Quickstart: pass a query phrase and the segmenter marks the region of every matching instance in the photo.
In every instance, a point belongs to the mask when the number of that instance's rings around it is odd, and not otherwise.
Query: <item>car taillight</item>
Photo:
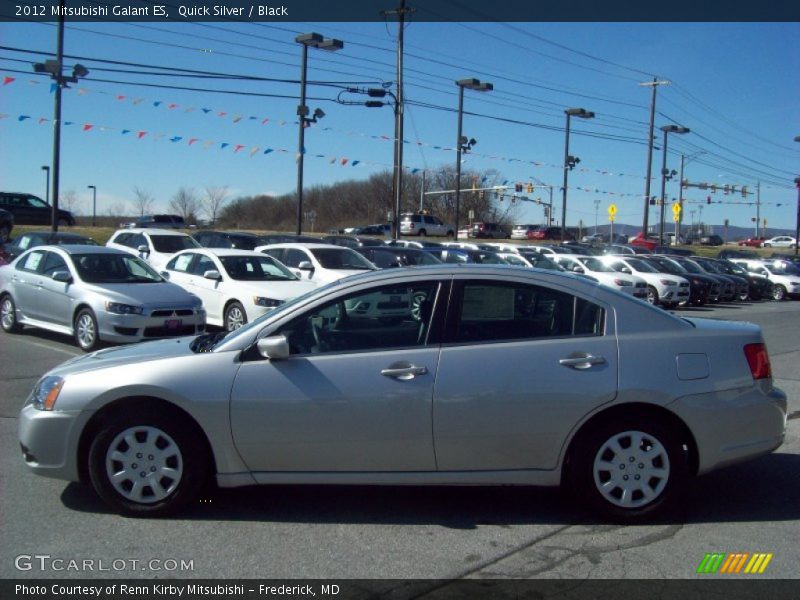
[[[771,378],[771,368],[770,361],[765,344],[761,343],[755,343],[753,344],[748,344],[744,346],[744,352],[750,368],[752,376],[755,380],[767,378]]]

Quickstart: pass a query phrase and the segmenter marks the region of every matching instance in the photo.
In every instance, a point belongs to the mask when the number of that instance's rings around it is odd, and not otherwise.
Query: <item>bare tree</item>
[[[182,216],[187,223],[196,221],[199,204],[198,200],[194,193],[193,189],[182,186],[170,201],[170,209],[176,214]]]
[[[220,210],[228,198],[229,191],[228,186],[217,187],[213,186],[206,186],[205,191],[205,195],[199,200],[200,208],[206,216],[212,225],[216,223]]]
[[[112,217],[122,217],[126,215],[128,211],[124,202],[119,201],[106,207],[105,214]]]
[[[133,204],[135,211],[139,213],[139,216],[143,216],[150,211],[155,200],[150,192],[142,188],[135,186],[133,191],[134,195]]]
[[[59,207],[73,213],[80,213],[82,203],[77,193],[74,189],[73,189],[62,192],[59,196]]]

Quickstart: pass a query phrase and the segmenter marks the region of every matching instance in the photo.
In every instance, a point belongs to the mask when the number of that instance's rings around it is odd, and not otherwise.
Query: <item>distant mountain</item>
[[[694,228],[695,233],[702,235],[717,234],[727,241],[733,242],[755,236],[755,227],[748,227],[730,226],[726,229],[724,225],[716,225],[704,224],[703,226]],[[614,233],[632,236],[638,234],[641,230],[641,225],[633,225],[621,223],[614,223],[613,229]],[[760,230],[759,235],[769,238],[781,235],[787,235],[794,236],[794,229],[780,229],[771,227],[766,230]],[[611,226],[608,222],[597,227],[597,232],[606,234],[610,233]],[[664,232],[675,232],[675,223],[671,221],[664,226]],[[686,224],[682,224],[680,233],[684,236],[693,229]],[[658,234],[660,223],[650,224],[651,234]],[[595,232],[594,226],[588,227],[584,226],[582,236]]]

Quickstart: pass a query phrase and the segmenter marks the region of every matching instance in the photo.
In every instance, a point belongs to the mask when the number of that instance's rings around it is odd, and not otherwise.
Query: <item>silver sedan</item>
[[[122,251],[98,246],[76,245],[72,246],[39,246],[24,253],[9,265],[0,267],[0,324],[6,333],[16,333],[25,325],[74,336],[78,346],[86,352],[95,350],[101,342],[127,343],[156,338],[174,337],[202,333],[205,329],[206,313],[199,298],[168,282],[140,259]]]
[[[38,475],[90,482],[99,495],[121,513],[160,516],[195,501],[209,476],[224,488],[257,484],[568,485],[593,509],[612,520],[636,522],[656,515],[677,499],[690,477],[774,451],[785,439],[786,394],[773,387],[769,358],[761,330],[753,324],[675,317],[637,299],[573,275],[505,265],[444,265],[386,270],[346,278],[288,302],[236,331],[104,350],[57,367],[38,381],[19,417],[19,435],[24,461]],[[347,308],[365,303],[391,306],[410,296],[417,308],[396,319],[354,317]]]

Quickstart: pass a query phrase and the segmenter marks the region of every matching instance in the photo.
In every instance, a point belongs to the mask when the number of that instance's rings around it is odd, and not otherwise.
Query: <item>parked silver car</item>
[[[206,314],[198,297],[165,280],[148,265],[138,258],[119,250],[98,246],[74,245],[70,246],[40,246],[25,252],[9,265],[0,267],[0,324],[6,333],[16,333],[25,325],[74,336],[77,345],[84,351],[94,350],[101,342],[130,343],[147,339],[193,335],[205,331]]]
[[[98,494],[121,513],[161,516],[194,501],[209,475],[223,488],[257,484],[570,485],[590,507],[617,521],[639,521],[656,514],[675,500],[689,477],[768,453],[784,442],[787,404],[785,394],[774,387],[762,331],[753,324],[676,317],[637,299],[573,275],[505,265],[442,265],[377,271],[342,279],[288,302],[234,332],[108,349],[65,363],[41,377],[18,417],[19,434],[24,462],[38,475],[91,482]],[[367,301],[395,302],[394,297],[414,297],[414,307],[400,319],[352,318],[347,309]]]

